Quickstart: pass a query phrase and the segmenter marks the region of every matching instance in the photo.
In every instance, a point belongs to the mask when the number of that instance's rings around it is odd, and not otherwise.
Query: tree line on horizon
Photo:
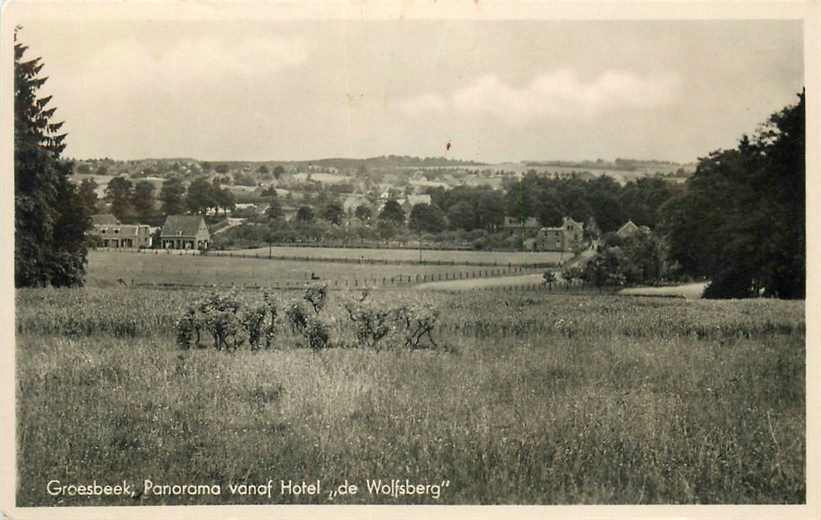
[[[496,230],[507,215],[522,223],[533,217],[544,226],[559,225],[566,215],[586,224],[589,231],[604,234],[614,231],[627,220],[652,228],[665,243],[670,259],[687,275],[711,280],[705,296],[722,298],[762,296],[785,298],[805,298],[805,95],[802,91],[797,102],[773,114],[753,136],[742,136],[736,149],[715,151],[699,160],[695,174],[680,186],[659,179],[645,178],[622,185],[603,175],[590,180],[548,178],[534,174],[505,182],[503,191],[463,186],[447,190],[440,188],[428,190],[433,203],[415,206],[409,218],[410,227],[418,232],[440,232],[446,229]],[[15,286],[81,286],[84,282],[91,214],[98,208],[95,181],[86,179],[79,187],[71,183],[72,163],[62,158],[66,137],[50,106],[51,96],[38,97],[37,92],[48,79],[40,75],[43,65],[41,58],[25,59],[26,46],[18,42],[15,29],[14,59],[15,115]],[[203,213],[210,208],[233,208],[233,196],[218,180],[196,179],[186,189],[181,180],[174,177],[165,181],[159,193],[162,214]],[[153,214],[155,185],[148,181],[132,182],[119,176],[110,182],[106,192],[113,213],[124,221]],[[331,201],[316,210],[306,205],[297,210],[297,222],[311,222],[316,214],[332,223],[340,222],[339,202]],[[396,201],[388,201],[378,219],[400,226],[406,217]],[[274,196],[268,218],[279,219]]]

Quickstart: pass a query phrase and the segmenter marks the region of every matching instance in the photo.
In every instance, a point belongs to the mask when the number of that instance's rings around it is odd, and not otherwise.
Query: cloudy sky
[[[691,161],[717,148],[733,146],[742,132],[752,132],[769,114],[794,101],[804,82],[801,22],[773,21],[592,22],[588,21],[244,21],[230,22],[149,20],[106,22],[50,19],[25,21],[21,38],[34,54],[44,57],[47,88],[70,132],[66,155],[78,158],[192,157],[205,160],[300,160],[327,157],[363,157],[387,154],[441,156],[446,142],[452,142],[451,156],[486,161],[631,157]]]

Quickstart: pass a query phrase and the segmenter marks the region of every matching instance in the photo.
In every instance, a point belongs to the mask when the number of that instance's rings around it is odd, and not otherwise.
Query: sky
[[[450,141],[449,157],[487,162],[635,158],[691,162],[715,149],[734,147],[742,133],[751,133],[772,113],[794,102],[804,83],[801,22],[795,21],[686,21],[310,20],[64,20],[52,18],[24,20],[20,40],[30,47],[29,56],[42,56],[49,79],[43,88],[69,132],[65,156],[76,158],[111,157],[117,159],[188,157],[204,160],[301,160],[388,155],[441,156]]]

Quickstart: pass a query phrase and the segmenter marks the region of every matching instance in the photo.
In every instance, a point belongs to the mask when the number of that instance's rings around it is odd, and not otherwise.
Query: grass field
[[[311,278],[312,273],[324,281],[358,281],[367,285],[391,285],[415,283],[418,275],[420,282],[447,277],[451,279],[455,276],[473,277],[499,275],[511,273],[507,267],[486,267],[451,265],[399,265],[344,263],[288,260],[276,260],[214,256],[151,254],[142,254],[131,252],[91,251],[88,256],[88,284],[92,287],[104,288],[116,286],[119,278],[129,283],[173,283],[193,285],[211,285],[251,284],[265,286],[281,284],[285,282],[300,284]]]
[[[422,250],[422,260],[429,262],[439,262],[470,265],[471,264],[486,264],[502,266],[541,263],[557,263],[562,259],[567,260],[573,255],[569,253],[547,252],[543,251],[531,252],[464,251],[444,250]],[[289,256],[293,257],[363,259],[416,262],[419,258],[419,251],[415,249],[384,249],[348,248],[293,247],[272,247],[273,256]],[[247,254],[263,256],[267,256],[269,248],[262,248],[231,251],[232,254]],[[226,254],[220,251],[212,254]]]
[[[180,309],[201,292],[85,289],[17,291],[18,506],[246,503],[330,503],[328,496],[279,495],[279,480],[321,480],[324,491],[347,480],[360,486],[361,494],[336,499],[336,503],[590,504],[647,503],[802,503],[805,498],[805,327],[803,302],[685,300],[611,296],[552,295],[542,291],[501,294],[482,291],[458,294],[408,290],[374,292],[377,302],[424,302],[444,312],[434,337],[449,350],[352,349],[352,331],[339,304],[348,294],[333,290],[325,314],[338,348],[315,352],[299,347],[299,339],[283,331],[274,350],[219,352],[212,349],[180,351],[174,346],[173,326]],[[80,483],[93,479],[102,482],[129,481],[141,489],[142,482],[220,484],[226,489],[221,496],[145,496],[134,498],[51,497],[45,490],[49,479]],[[449,481],[438,501],[428,496],[373,496],[364,491],[366,479],[406,479],[419,483]],[[278,483],[273,498],[227,494],[228,483],[264,483],[270,478]],[[277,295],[283,300],[297,296],[293,291]]]

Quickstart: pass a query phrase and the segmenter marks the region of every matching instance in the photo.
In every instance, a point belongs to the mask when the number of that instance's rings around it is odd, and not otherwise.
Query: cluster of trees
[[[798,102],[772,115],[752,137],[744,135],[735,149],[715,151],[699,160],[696,171],[677,192],[665,198],[662,190],[637,191],[629,185],[622,190],[621,199],[624,206],[634,208],[631,217],[636,223],[644,223],[644,216],[654,215],[658,223],[655,233],[641,232],[620,244],[605,238],[598,254],[586,264],[584,272],[567,275],[584,278],[597,286],[652,283],[684,276],[709,280],[704,296],[708,298],[743,298],[763,296],[793,299],[806,296],[805,151],[805,94],[798,95]],[[609,222],[598,216],[596,220],[606,230]],[[655,183],[655,179],[644,179],[645,184]]]
[[[503,224],[506,211],[504,196],[502,192],[486,187],[459,186],[452,189],[435,188],[428,191],[431,197],[432,204],[441,210],[447,218],[447,226],[451,229],[462,229],[468,231],[476,229],[494,230]]]
[[[603,233],[615,231],[629,219],[636,224],[654,228],[661,219],[660,209],[663,204],[677,194],[683,191],[683,187],[658,178],[647,177],[628,182],[623,186],[608,176],[601,176],[588,180],[569,178],[557,179],[530,173],[518,181],[507,182],[505,186],[505,207],[508,215],[522,221],[532,217],[538,219],[543,226],[561,226],[562,217],[568,216],[579,222],[585,223],[587,229]]]
[[[217,177],[211,182],[204,178],[194,179],[187,188],[180,178],[172,177],[163,182],[159,195],[155,195],[156,189],[155,184],[146,180],[134,182],[122,176],[112,178],[106,187],[104,200],[99,199],[97,193],[98,185],[93,178],[84,179],[80,185],[79,192],[82,203],[89,214],[106,211],[103,203],[108,203],[108,211],[124,223],[143,222],[150,222],[168,214],[197,213],[205,213],[208,209],[223,210],[232,210],[235,206],[235,196],[226,188],[222,187]],[[157,206],[158,200],[160,204],[159,210]]]
[[[761,295],[783,298],[804,298],[806,269],[805,248],[805,97],[802,91],[797,102],[772,115],[752,137],[744,135],[735,149],[716,151],[699,160],[696,172],[686,183],[686,191],[668,202],[665,207],[663,225],[670,244],[671,255],[688,275],[706,277],[711,281],[705,293],[708,297],[747,297]]]
[[[680,275],[675,264],[670,263],[666,242],[661,236],[646,228],[642,228],[632,235],[624,239],[613,233],[606,234],[597,254],[581,267],[564,272],[564,277],[582,279],[597,287],[631,285],[654,285],[662,281],[673,279]]]

